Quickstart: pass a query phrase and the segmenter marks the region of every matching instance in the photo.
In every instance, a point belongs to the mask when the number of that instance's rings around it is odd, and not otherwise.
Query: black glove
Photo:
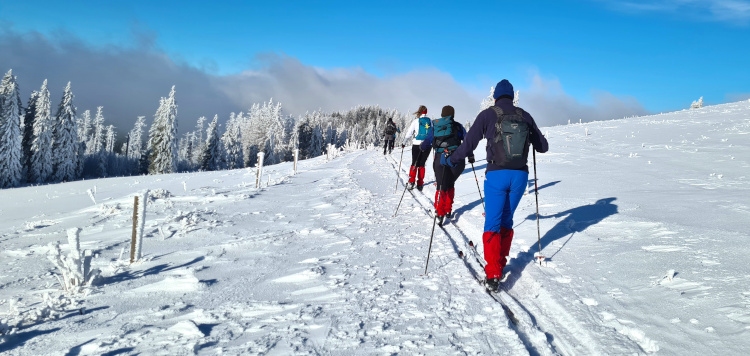
[[[475,160],[474,156],[469,156],[468,158],[468,162],[471,164],[472,164],[476,161]]]

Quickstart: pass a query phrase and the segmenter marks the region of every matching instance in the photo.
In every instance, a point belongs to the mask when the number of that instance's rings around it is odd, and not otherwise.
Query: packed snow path
[[[452,354],[567,355],[632,354],[747,354],[750,349],[750,272],[746,263],[750,205],[741,198],[748,195],[750,103],[735,103],[686,112],[546,129],[552,151],[538,156],[543,266],[533,262],[538,243],[533,189],[522,201],[515,219],[516,232],[509,263],[510,277],[499,296],[518,322],[509,320],[500,304],[486,293],[476,279],[482,278],[482,206],[470,165],[457,182],[454,221],[435,232],[429,274],[423,275],[433,218],[429,214],[435,192],[430,166],[424,193],[406,193],[397,217],[393,217],[409,164],[407,151],[396,189],[399,150],[386,158],[378,151],[355,151],[327,162],[323,157],[301,162],[299,175],[290,175],[291,163],[267,167],[263,189],[255,189],[255,170],[246,170],[107,179],[0,191],[5,206],[0,207],[0,353],[31,355],[150,354]],[[82,294],[61,293],[52,264],[46,258],[49,242],[58,241],[67,249],[65,229],[80,226],[82,248],[94,251],[93,266],[102,270],[102,279]],[[129,245],[133,195],[150,188],[142,261],[129,266],[120,252]],[[481,183],[485,166],[483,153],[478,149],[476,168]],[[479,244],[475,253],[468,245],[469,239]]]

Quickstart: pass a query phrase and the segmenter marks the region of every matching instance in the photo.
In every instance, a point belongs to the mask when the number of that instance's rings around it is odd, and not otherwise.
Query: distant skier
[[[548,152],[548,143],[529,113],[513,105],[514,92],[511,83],[504,79],[498,83],[494,91],[495,105],[479,113],[466,136],[465,140],[449,157],[441,156],[441,164],[451,167],[463,164],[463,159],[473,153],[481,139],[487,138],[487,168],[484,186],[486,214],[483,237],[487,289],[496,290],[503,275],[513,236],[513,216],[527,185],[529,171],[527,164],[530,143],[538,153]]]
[[[438,224],[442,226],[445,219],[451,217],[455,188],[454,190],[455,182],[462,173],[466,164],[462,159],[450,168],[441,164],[441,159],[445,156],[450,156],[454,150],[458,148],[466,135],[466,130],[462,125],[454,120],[455,114],[455,109],[451,106],[443,106],[441,113],[441,118],[433,121],[432,126],[428,129],[427,136],[421,143],[420,148],[423,151],[433,148],[435,152],[433,166],[438,188],[435,195],[435,206]],[[469,157],[470,162],[474,162],[473,153]]]
[[[403,149],[410,139],[412,142],[412,160],[407,187],[410,190],[414,188],[416,180],[416,188],[421,191],[423,187],[425,171],[425,164],[429,155],[429,151],[423,153],[419,146],[427,136],[427,132],[431,125],[431,121],[427,116],[427,109],[423,104],[414,114],[416,117],[406,132],[402,147]]]
[[[400,129],[397,127],[392,118],[389,118],[384,131],[384,155],[388,153],[389,154],[391,153],[394,147],[396,134],[398,131],[400,134]]]

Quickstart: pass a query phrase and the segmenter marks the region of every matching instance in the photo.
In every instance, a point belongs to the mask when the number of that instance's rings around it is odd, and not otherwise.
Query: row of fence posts
[[[263,165],[265,154],[264,152],[260,152],[257,154],[256,175],[256,189],[261,187],[261,181],[263,170]],[[298,167],[299,153],[299,149],[295,149],[293,152],[293,159],[294,157],[293,166],[293,174],[297,175]],[[270,176],[269,179],[270,181]]]
[[[146,204],[148,197],[148,190],[142,196],[142,200],[137,194],[134,198],[133,221],[131,242],[130,261],[131,264],[141,258],[142,254],[142,241],[144,232]],[[257,167],[256,184],[256,188],[260,188],[263,168],[264,156],[265,156],[264,152],[259,152],[257,156],[258,160]],[[293,174],[297,175],[299,154],[299,149],[295,149],[293,155],[294,155]]]

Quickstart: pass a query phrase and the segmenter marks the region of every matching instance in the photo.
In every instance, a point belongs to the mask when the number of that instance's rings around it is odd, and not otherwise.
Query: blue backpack
[[[436,150],[436,152],[449,151],[453,151],[461,144],[461,140],[459,138],[459,128],[456,128],[456,124],[452,117],[449,116],[438,119],[433,122],[433,140],[432,145]]]
[[[423,140],[427,138],[428,129],[430,128],[431,121],[429,118],[425,117],[420,117],[419,120],[419,128],[418,133],[416,137],[417,140]]]

